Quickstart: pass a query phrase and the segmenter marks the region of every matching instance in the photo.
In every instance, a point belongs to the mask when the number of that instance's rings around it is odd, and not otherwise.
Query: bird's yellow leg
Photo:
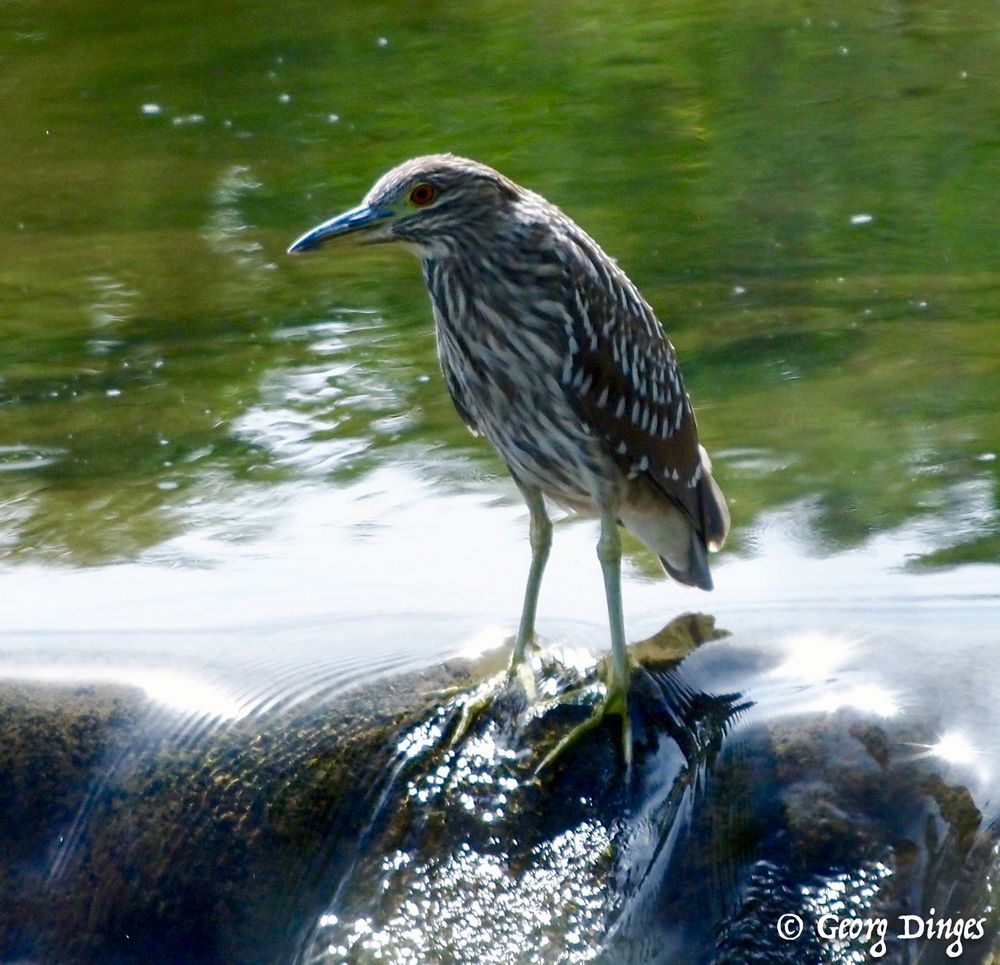
[[[631,667],[625,639],[623,611],[621,595],[621,540],[615,515],[605,509],[601,516],[601,533],[597,549],[604,579],[612,647],[610,661],[606,663],[605,696],[589,717],[571,730],[543,759],[536,769],[536,774],[550,765],[587,733],[602,723],[607,715],[621,716],[623,751],[626,768],[630,767],[632,758],[632,739],[627,700]]]
[[[548,517],[541,492],[536,488],[525,486],[518,483],[530,513],[529,534],[532,555],[519,626],[507,674],[512,679],[523,662],[527,645],[534,639],[534,626],[541,583],[552,542],[552,524]]]
[[[530,670],[525,663],[525,655],[528,644],[534,640],[534,627],[540,588],[552,541],[552,524],[548,517],[540,490],[518,483],[530,514],[529,534],[532,556],[519,626],[507,670],[486,680],[463,698],[461,716],[450,741],[452,746],[462,739],[479,716],[490,704],[498,692],[508,685],[516,678],[520,678],[530,701],[535,700],[535,686]]]

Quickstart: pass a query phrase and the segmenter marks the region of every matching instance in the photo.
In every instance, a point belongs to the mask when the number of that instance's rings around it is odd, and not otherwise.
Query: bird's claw
[[[457,724],[448,741],[448,748],[452,749],[461,742],[480,715],[490,704],[499,690],[507,681],[507,674],[503,673],[489,678],[471,691],[464,692],[459,698],[461,713]]]
[[[536,705],[537,689],[530,661],[523,661],[486,678],[473,688],[456,687],[440,692],[443,697],[455,698],[459,708],[458,719],[447,742],[447,749],[452,750],[463,741],[484,711],[505,691],[516,682],[523,686],[529,706]],[[534,770],[535,779],[589,732],[597,727],[609,716],[621,717],[622,752],[627,771],[631,766],[633,755],[631,724],[628,712],[628,672],[618,675],[612,673],[609,664],[604,662],[598,671],[605,680],[605,693],[587,718],[575,726],[548,751]],[[542,714],[554,705],[579,702],[584,696],[592,691],[592,685],[587,685],[546,700],[540,709]]]
[[[586,734],[600,725],[607,716],[620,716],[622,723],[622,749],[626,770],[630,770],[633,756],[631,724],[628,712],[627,699],[627,683],[621,684],[613,680],[608,683],[604,697],[585,720],[578,724],[549,751],[535,768],[535,777],[548,768],[567,750],[574,745]],[[571,702],[589,687],[570,691],[548,702],[549,706],[560,703]]]
[[[461,707],[461,711],[458,722],[448,741],[448,749],[453,748],[462,741],[484,710],[488,708],[498,695],[516,682],[520,682],[524,689],[530,704],[537,698],[535,680],[526,661],[487,678],[474,688],[470,690],[461,687],[449,688],[450,692],[443,692],[442,696],[458,696]]]

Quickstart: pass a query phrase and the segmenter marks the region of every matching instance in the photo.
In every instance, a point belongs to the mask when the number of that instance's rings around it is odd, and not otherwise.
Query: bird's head
[[[416,157],[389,171],[375,183],[360,205],[321,223],[297,239],[288,249],[290,255],[306,252],[334,242],[364,245],[402,243],[423,257],[436,257],[469,245],[493,231],[509,209],[522,195],[522,189],[488,166],[449,154]]]

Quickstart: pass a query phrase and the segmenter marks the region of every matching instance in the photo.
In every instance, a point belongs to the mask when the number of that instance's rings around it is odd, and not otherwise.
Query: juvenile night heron
[[[603,702],[553,750],[546,762],[609,714],[622,716],[626,760],[632,753],[626,701],[630,672],[621,601],[619,522],[659,556],[666,572],[678,582],[707,590],[713,587],[706,552],[721,547],[729,527],[728,508],[698,439],[695,418],[672,348],[650,306],[613,259],[560,209],[484,164],[446,154],[415,158],[395,167],[376,182],[360,205],[313,228],[290,246],[289,253],[307,252],[334,241],[364,245],[395,243],[410,249],[422,260],[424,277],[432,301],[440,365],[458,413],[472,431],[486,437],[506,463],[529,508],[532,556],[520,622],[508,671],[517,672],[533,637],[539,588],[550,548],[552,527],[542,497],[601,519],[597,553],[603,573],[613,650]]]

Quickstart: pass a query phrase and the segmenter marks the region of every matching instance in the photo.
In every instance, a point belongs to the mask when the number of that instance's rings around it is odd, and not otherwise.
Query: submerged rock
[[[633,649],[635,764],[625,773],[616,722],[597,728],[537,779],[534,764],[589,708],[529,699],[518,685],[507,688],[452,746],[462,697],[441,695],[448,687],[471,687],[502,664],[502,654],[373,682],[332,699],[317,699],[222,723],[184,724],[127,688],[0,685],[0,931],[3,960],[62,963],[466,962],[767,963],[865,961],[878,936],[828,937],[824,923],[851,917],[888,921],[884,961],[948,961],[949,939],[926,920],[982,920],[982,937],[964,939],[962,962],[985,962],[995,931],[995,835],[970,792],[912,749],[928,742],[932,722],[903,724],[844,711],[757,718],[744,693],[705,693],[687,680],[683,660],[704,644],[727,648],[726,657],[754,664],[705,617],[687,615]],[[534,661],[540,698],[594,683],[596,673],[543,654]],[[925,921],[923,938],[895,938],[905,914]],[[799,920],[801,935],[781,937],[779,922]]]

